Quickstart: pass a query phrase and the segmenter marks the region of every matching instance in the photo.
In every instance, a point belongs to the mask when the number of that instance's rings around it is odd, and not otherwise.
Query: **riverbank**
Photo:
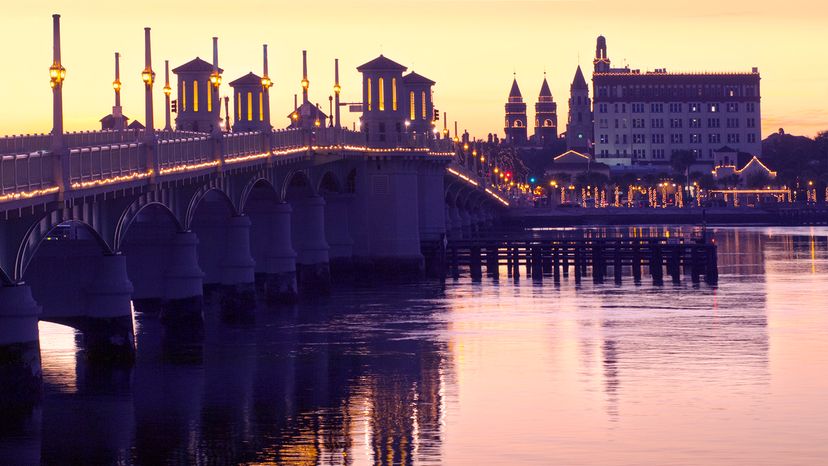
[[[825,207],[813,208],[798,208],[767,210],[753,207],[681,208],[670,207],[666,208],[617,208],[613,207],[601,208],[539,208],[528,207],[509,210],[505,217],[510,224],[525,227],[557,226],[608,225],[647,224],[700,224],[705,223],[709,225],[785,225],[824,224],[828,223],[828,211]]]

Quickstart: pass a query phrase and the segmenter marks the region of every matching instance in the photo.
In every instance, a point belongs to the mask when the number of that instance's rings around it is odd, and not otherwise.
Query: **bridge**
[[[271,127],[266,45],[261,78],[251,74],[232,82],[236,120],[231,131],[228,100],[222,126],[217,40],[213,41],[213,64],[196,59],[173,70],[179,78],[174,100],[167,63],[165,74],[165,128],[154,128],[153,91],[155,85],[149,27],[145,31],[146,66],[141,74],[145,92],[145,128],[124,128],[120,104],[120,78],[116,62],[114,129],[70,133],[63,130],[62,90],[67,75],[60,58],[60,17],[54,16],[54,54],[50,75],[53,98],[53,130],[48,134],[0,137],[0,389],[13,399],[36,394],[40,376],[38,320],[67,324],[81,331],[87,359],[130,361],[134,354],[131,312],[157,312],[169,329],[198,329],[206,290],[219,290],[223,310],[240,313],[258,297],[273,302],[291,302],[301,293],[324,293],[338,277],[381,275],[421,276],[425,265],[420,244],[450,235],[460,236],[492,221],[509,203],[506,195],[477,169],[468,142],[443,137],[433,129],[430,81],[381,56],[357,69],[363,74],[361,129],[349,130],[340,123],[340,89],[336,63],[335,110],[328,116],[309,103],[307,71],[302,77],[303,101],[290,115],[290,128],[275,130]],[[171,104],[178,104],[174,129],[171,117]]]

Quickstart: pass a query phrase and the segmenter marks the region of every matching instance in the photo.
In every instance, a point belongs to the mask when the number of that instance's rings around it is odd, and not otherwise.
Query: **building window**
[[[669,105],[671,114],[672,113],[681,113],[682,111],[682,104],[680,103],[670,103]]]
[[[682,128],[682,121],[683,120],[676,118],[670,120],[670,127],[673,128]]]
[[[701,128],[701,119],[699,118],[694,118],[690,119],[690,128]]]
[[[599,119],[599,127],[602,128],[608,128],[608,120],[605,118],[601,118],[603,119]]]
[[[720,119],[716,118],[709,118],[708,121],[708,128],[720,128]]]
[[[380,77],[378,80],[378,107],[379,111],[384,111],[385,109],[384,83],[384,78]]]
[[[663,128],[664,128],[664,120],[662,119],[653,119],[651,122],[652,128],[658,129]]]
[[[599,135],[599,140],[601,144],[608,144],[608,135],[604,134],[600,134],[602,135]]]
[[[193,83],[193,111],[198,113],[199,109],[198,88],[198,81],[194,80]]]
[[[652,137],[652,143],[657,144],[663,144],[664,142],[664,134],[653,134]]]
[[[415,93],[412,91],[410,91],[409,96],[410,103],[409,114],[409,119],[412,121],[416,119],[416,106]]]
[[[712,104],[708,104],[708,112],[711,113],[718,113],[720,109],[720,107],[718,103],[710,103]]]
[[[186,111],[186,105],[187,101],[186,96],[186,81],[181,81],[182,88],[181,91],[181,98],[182,102],[181,105],[181,109],[182,111]]]
[[[396,82],[396,78],[392,78],[392,108],[393,112],[398,110],[397,99]]]
[[[690,135],[690,143],[693,144],[701,144],[702,140],[702,138],[701,134],[695,133],[694,133]]]
[[[632,122],[632,127],[635,128],[644,128],[645,126],[645,120],[643,119],[633,119]]]
[[[236,100],[237,118],[240,121],[242,117],[241,112],[241,105],[242,101],[241,100],[241,96],[240,92],[238,93],[237,94]]]
[[[732,113],[734,112],[738,112],[738,103],[728,103],[727,106],[727,111]]]
[[[659,103],[655,103],[651,104],[651,113],[663,113],[663,104]]]
[[[253,117],[253,101],[252,92],[247,92],[247,119],[248,121],[252,121]]]
[[[603,104],[599,104],[599,113],[607,113],[608,107],[607,109],[607,104],[601,103]]]
[[[739,119],[737,118],[727,118],[726,122],[727,128],[739,128]]]
[[[645,135],[643,134],[634,134],[633,137],[633,143],[636,144],[644,144],[645,142]]]
[[[554,126],[552,121],[549,119],[545,119],[544,122],[544,127],[552,127]]]
[[[210,85],[210,83],[208,79],[206,82],[205,90],[206,88],[207,100],[207,110],[208,112],[212,112],[212,95],[213,91]]]
[[[642,103],[633,103],[632,106],[632,113],[644,113],[644,104]]]
[[[740,138],[738,133],[731,133],[727,135],[727,142],[730,144],[740,143]]]
[[[756,122],[755,118],[748,118],[747,121],[747,127],[750,128],[755,128],[756,126]]]
[[[671,143],[674,144],[682,144],[683,142],[683,135],[681,134],[671,134]]]
[[[422,119],[425,120],[427,119],[427,111],[426,92],[422,90],[421,95],[421,109]]]
[[[750,102],[749,102],[745,104],[748,112],[752,113],[756,111],[755,104],[756,103]]]
[[[259,121],[264,121],[263,94],[261,91],[258,93],[259,101]]]
[[[367,110],[370,111],[372,110],[372,82],[371,78],[367,78]]]
[[[697,113],[701,111],[701,105],[697,103],[693,103],[689,104],[689,111],[692,113]]]
[[[721,134],[716,133],[712,133],[708,135],[708,142],[711,144],[720,144],[721,142]]]

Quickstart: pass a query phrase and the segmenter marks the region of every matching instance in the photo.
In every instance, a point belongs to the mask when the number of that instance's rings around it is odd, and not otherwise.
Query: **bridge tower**
[[[412,140],[420,144],[424,144],[433,137],[432,126],[433,109],[434,107],[432,99],[432,86],[434,86],[435,82],[412,71],[403,77],[404,91],[405,111],[409,124],[407,128]]]
[[[175,121],[177,130],[194,131],[209,133],[214,131],[220,127],[220,102],[217,96],[217,92],[211,82],[211,78],[216,72],[220,74],[224,70],[197,57],[196,58],[172,70],[178,79],[178,113]]]
[[[234,92],[234,108],[235,110],[233,128],[233,132],[256,131],[264,131],[269,129],[269,124],[266,120],[265,109],[265,97],[262,84],[262,78],[251,72],[231,82],[230,85]]]
[[[403,109],[406,99],[401,97],[400,93],[404,88],[402,84],[402,74],[408,68],[381,55],[380,56],[358,67],[357,70],[363,74],[363,111],[361,119],[362,128],[369,146],[376,147],[398,147],[403,140],[404,124],[409,109]]]

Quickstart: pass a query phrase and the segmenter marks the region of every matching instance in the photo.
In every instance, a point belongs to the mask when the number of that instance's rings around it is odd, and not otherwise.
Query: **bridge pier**
[[[463,221],[460,210],[456,205],[450,205],[449,208],[449,213],[448,224],[449,236],[453,238],[459,238],[463,236]]]
[[[353,265],[353,252],[354,242],[351,237],[349,225],[349,209],[353,196],[349,194],[328,193],[324,198],[325,202],[324,211],[324,225],[326,240],[329,247],[329,258],[331,275],[339,277],[346,277],[352,273]]]
[[[251,256],[250,245],[250,236],[251,222],[250,218],[244,215],[234,215],[228,219],[226,228],[224,256],[220,263],[220,282],[221,304],[222,311],[226,313],[233,313],[249,311],[255,306],[255,262]]]
[[[197,248],[199,241],[195,234],[190,231],[176,233],[172,240],[169,259],[169,265],[164,275],[165,279],[161,319],[163,323],[171,327],[190,328],[194,326],[201,327],[203,323],[203,280],[204,274],[199,265]]]
[[[447,215],[447,211],[445,207],[445,169],[442,164],[430,163],[420,168],[418,179],[418,207],[420,239],[424,241],[439,241],[447,232],[447,225],[450,220]]]
[[[87,287],[86,296],[87,314],[78,325],[83,335],[83,346],[87,359],[94,361],[129,362],[133,360],[135,351],[132,318],[131,298],[133,287],[127,274],[126,257],[120,254],[103,255],[99,262],[94,281]]]
[[[291,238],[291,207],[289,203],[280,202],[266,203],[258,202],[250,204],[247,211],[252,220],[251,235],[251,249],[255,262],[255,276],[257,283],[261,284],[265,299],[269,302],[288,304],[295,302],[297,297],[296,253],[292,247]]]
[[[296,199],[291,201],[293,211],[292,218],[292,244],[297,253],[296,266],[298,287],[301,292],[326,293],[330,292],[330,278],[329,247],[325,237],[325,202],[323,198],[315,195]]]
[[[38,319],[41,309],[32,296],[31,288],[27,285],[21,284],[16,286],[0,286],[0,410],[4,411],[13,407],[28,406],[38,401],[41,391],[41,366],[38,330]]]

